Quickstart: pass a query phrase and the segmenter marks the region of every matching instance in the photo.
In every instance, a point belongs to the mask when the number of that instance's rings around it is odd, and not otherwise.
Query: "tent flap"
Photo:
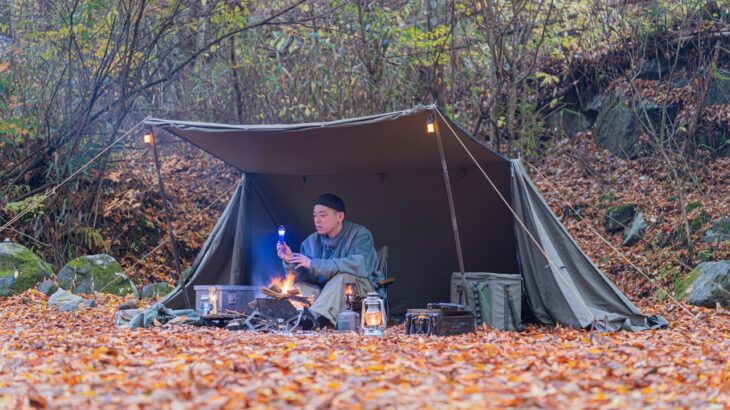
[[[640,330],[669,326],[662,317],[649,317],[642,315],[638,309],[592,262],[582,251],[556,217],[532,182],[520,161],[513,160],[512,195],[513,208],[524,226],[515,220],[515,234],[518,244],[518,261],[525,284],[528,304],[537,319],[544,324],[558,323],[578,328],[600,327],[609,330]]]
[[[247,185],[245,175],[239,183],[228,204],[197,256],[185,281],[158,303],[174,308],[195,308],[195,298],[194,285],[216,284],[235,285],[250,281],[245,268],[246,258],[244,241],[246,237],[244,218]],[[183,292],[187,293],[187,301]],[[192,306],[186,306],[189,302]]]

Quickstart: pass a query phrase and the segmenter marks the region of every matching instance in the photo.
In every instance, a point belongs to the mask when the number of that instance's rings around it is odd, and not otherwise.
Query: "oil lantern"
[[[387,319],[385,311],[384,302],[379,296],[377,292],[369,292],[362,304],[361,324],[363,335],[384,337],[384,331],[386,327]]]

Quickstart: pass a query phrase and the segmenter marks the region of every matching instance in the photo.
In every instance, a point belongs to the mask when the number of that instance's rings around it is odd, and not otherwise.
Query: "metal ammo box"
[[[199,314],[203,314],[201,304],[204,302],[208,302],[209,288],[213,287],[216,288],[218,299],[218,309],[220,313],[225,310],[246,313],[250,313],[253,311],[249,306],[249,302],[253,301],[257,296],[261,296],[258,287],[254,286],[228,285],[196,285],[194,289],[196,296],[195,309]]]

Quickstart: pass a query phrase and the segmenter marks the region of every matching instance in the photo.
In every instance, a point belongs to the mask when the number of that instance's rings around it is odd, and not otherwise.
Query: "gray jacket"
[[[383,277],[382,273],[376,271],[378,262],[372,235],[368,229],[351,221],[345,220],[341,232],[333,239],[315,232],[306,238],[301,244],[300,253],[312,259],[311,269],[304,268],[294,269],[295,265],[283,263],[285,271],[295,271],[298,277],[305,281],[322,285],[338,273],[348,273],[368,279],[374,287]]]

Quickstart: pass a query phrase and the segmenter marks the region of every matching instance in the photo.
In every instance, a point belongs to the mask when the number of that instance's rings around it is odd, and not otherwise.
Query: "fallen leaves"
[[[408,408],[542,407],[561,408],[588,407],[721,407],[730,405],[730,317],[717,311],[691,307],[693,314],[702,314],[700,323],[680,309],[645,307],[651,314],[664,313],[673,325],[671,330],[636,333],[620,332],[593,336],[584,330],[530,326],[521,334],[481,328],[476,334],[441,338],[407,337],[401,327],[390,328],[383,339],[331,332],[289,335],[263,334],[169,324],[149,329],[114,328],[113,313],[121,299],[108,295],[98,297],[98,307],[65,313],[43,307],[44,295],[30,290],[23,295],[0,300],[0,407],[107,408],[151,407],[158,408],[274,408],[291,407],[316,408]],[[30,304],[19,303],[24,296]]]

